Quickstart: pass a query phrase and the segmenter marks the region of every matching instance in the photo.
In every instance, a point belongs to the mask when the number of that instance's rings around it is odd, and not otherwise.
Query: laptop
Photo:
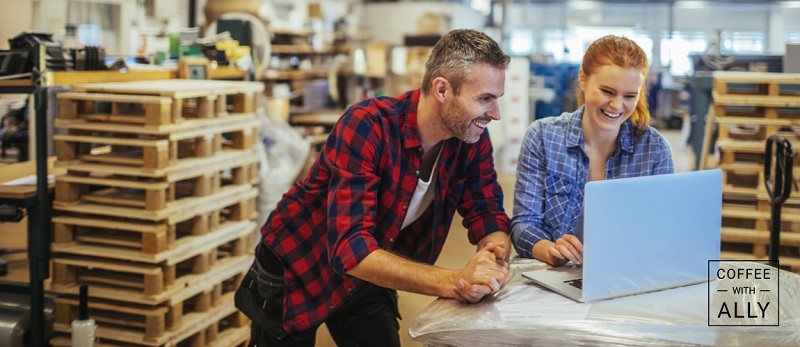
[[[589,302],[689,285],[707,281],[709,272],[708,261],[720,259],[722,188],[722,172],[716,169],[670,174],[588,182],[585,187],[583,231],[584,257],[582,266],[564,266],[526,272],[521,275],[547,288],[580,302]]]

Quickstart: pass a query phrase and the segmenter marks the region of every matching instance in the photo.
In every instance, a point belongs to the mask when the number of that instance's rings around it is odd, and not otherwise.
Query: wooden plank
[[[234,113],[223,117],[186,119],[186,121],[175,124],[151,125],[144,126],[138,125],[108,123],[99,121],[87,121],[87,119],[70,119],[56,118],[55,122],[55,126],[60,128],[91,131],[110,132],[150,135],[168,135],[174,133],[193,131],[200,129],[217,129],[224,126],[235,124],[250,124],[246,122],[255,120],[253,113]],[[87,115],[85,118],[96,117],[100,120],[106,120],[105,117],[121,117],[121,123],[127,123],[138,122],[143,124],[144,120],[140,117],[132,116],[102,115]],[[125,120],[129,118],[133,118],[136,120]],[[255,125],[256,127],[260,124],[256,121]]]
[[[742,106],[757,106],[780,107],[800,107],[800,97],[792,96],[772,96],[750,95],[725,95],[716,93],[712,93],[715,104],[719,105]]]
[[[262,93],[265,87],[263,83],[257,82],[231,81],[197,80],[175,79],[169,80],[147,81],[136,82],[104,83],[82,84],[73,86],[73,90],[85,92],[101,92],[126,94],[157,95],[180,99],[212,95],[228,95],[240,93]]]
[[[718,124],[723,125],[748,125],[771,126],[800,126],[800,119],[772,118],[737,117],[718,117],[713,120]]]
[[[124,328],[117,325],[99,325],[95,335],[108,346],[123,346],[128,347],[132,344],[138,346],[152,346],[157,347],[176,346],[180,343],[188,342],[195,334],[201,334],[212,326],[237,326],[233,324],[221,324],[222,321],[231,321],[240,318],[232,316],[239,313],[233,304],[233,292],[222,295],[220,304],[205,312],[193,312],[185,314],[182,318],[183,322],[180,327],[156,337],[149,337],[139,331]],[[66,333],[70,332],[70,325],[58,322],[54,324],[54,330]],[[61,346],[67,341],[59,340],[50,340],[54,346]],[[96,343],[95,347],[102,347]],[[235,328],[243,328],[239,326]]]
[[[256,229],[255,223],[251,221],[225,221],[214,230],[202,235],[191,235],[176,239],[170,248],[158,253],[146,253],[125,247],[109,247],[109,237],[104,240],[105,246],[99,246],[90,244],[68,243],[52,243],[52,251],[61,253],[84,256],[98,256],[103,258],[133,261],[151,264],[173,264],[189,258],[198,252],[208,251],[216,245],[221,245],[255,233]]]
[[[768,257],[751,255],[753,254],[734,252],[729,252],[723,251],[720,256],[724,260],[768,260]],[[781,266],[787,266],[792,268],[797,273],[800,268],[800,258],[795,258],[791,257],[781,256],[779,260]]]
[[[712,74],[714,80],[721,80],[730,83],[772,83],[795,84],[800,84],[800,74],[796,73],[783,73],[761,72],[728,71],[727,71],[714,71]]]
[[[67,141],[87,143],[97,144],[99,143],[111,145],[132,146],[151,148],[167,149],[170,141],[164,140],[136,139],[109,137],[87,136],[62,134],[53,135],[53,139],[57,141]]]
[[[109,174],[150,178],[165,178],[169,182],[173,182],[191,177],[195,177],[206,173],[258,162],[258,156],[253,149],[237,150],[223,149],[213,156],[202,158],[186,158],[180,159],[164,168],[152,168],[132,167],[91,163],[60,163],[62,168],[66,168],[70,172],[79,172],[103,174]]]
[[[168,182],[146,182],[109,178],[85,176],[76,176],[68,174],[56,176],[56,181],[84,184],[97,185],[113,187],[138,189],[147,190],[156,190],[169,188]]]
[[[219,192],[207,196],[197,197],[188,197],[174,203],[168,204],[166,208],[155,211],[151,211],[89,203],[65,204],[54,202],[53,206],[54,210],[102,216],[109,216],[156,221],[182,221],[197,215],[206,214],[223,207],[232,205],[246,198],[255,198],[258,194],[258,189],[248,185],[230,185],[221,188]]]
[[[768,245],[770,241],[770,232],[758,231],[750,229],[724,227],[721,229],[722,235],[722,241],[742,243],[747,243]],[[800,246],[800,232],[788,231],[782,230],[780,234],[780,242],[782,247],[787,246]]]
[[[175,70],[130,70],[126,71],[110,70],[105,71],[49,71],[45,72],[47,85],[71,85],[87,83],[138,81],[170,79],[175,77]]]
[[[60,279],[53,283],[52,289],[56,291],[66,290],[82,283],[90,283],[95,293],[101,288],[117,293],[115,300],[129,301],[124,293],[131,290],[138,296],[158,296],[172,288],[177,276],[181,278],[191,274],[203,274],[214,268],[221,254],[229,255],[225,259],[241,257],[247,253],[243,250],[248,246],[255,228],[254,223],[250,223],[246,228],[240,229],[236,235],[232,235],[224,229],[205,238],[208,242],[200,244],[196,243],[191,249],[185,248],[180,252],[171,252],[166,260],[157,264],[148,264],[134,263],[129,260],[123,261],[102,257],[102,254],[93,254],[92,256],[78,257],[70,255],[60,255],[53,258],[54,270],[54,277]]]
[[[149,305],[135,304],[103,299],[92,298],[89,305],[93,318],[107,328],[119,330],[124,333],[141,334],[143,341],[150,341],[184,328],[184,317],[193,314],[208,313],[221,305],[229,305],[229,297],[236,289],[244,276],[245,271],[231,275],[209,289],[196,293],[182,302],[178,302],[168,305]],[[63,295],[55,300],[56,306],[56,324],[67,326],[77,317],[79,304],[77,296],[67,296]],[[239,326],[239,322],[229,321],[226,326]]]
[[[162,105],[170,105],[173,103],[173,99],[166,97],[139,95],[107,94],[103,93],[92,93],[70,92],[64,92],[56,94],[59,101],[68,100],[97,101],[124,103],[157,104]]]
[[[128,289],[98,285],[93,285],[89,296],[125,302],[153,305],[162,304],[170,305],[182,302],[202,291],[210,290],[218,283],[234,275],[247,270],[252,263],[253,259],[252,255],[243,255],[219,259],[210,270],[204,273],[196,274],[191,273],[175,278],[173,283],[158,294],[148,295],[142,294],[141,290]],[[58,293],[77,295],[79,291],[79,284],[59,284],[54,281],[51,290]]]

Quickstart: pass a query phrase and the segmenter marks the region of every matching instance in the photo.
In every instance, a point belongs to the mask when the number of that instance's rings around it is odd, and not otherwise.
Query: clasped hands
[[[485,247],[471,257],[465,268],[455,272],[455,288],[453,292],[454,299],[464,302],[477,302],[487,295],[494,294],[500,290],[504,282],[508,280],[509,270],[509,264],[506,255],[508,251],[506,242],[488,242]]]

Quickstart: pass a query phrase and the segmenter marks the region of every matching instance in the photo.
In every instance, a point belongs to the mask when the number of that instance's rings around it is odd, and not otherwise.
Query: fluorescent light
[[[692,9],[703,9],[708,7],[709,5],[709,1],[700,1],[687,0],[683,1],[678,1],[675,3],[679,8]]]
[[[599,1],[579,0],[576,1],[573,1],[569,2],[570,7],[574,9],[581,10],[598,10],[602,7]]]

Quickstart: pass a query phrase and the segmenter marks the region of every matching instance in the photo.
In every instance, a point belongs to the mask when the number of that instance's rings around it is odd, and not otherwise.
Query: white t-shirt
[[[413,194],[404,220],[401,228],[401,230],[419,218],[424,212],[433,200],[435,188],[435,180],[434,178],[437,171],[438,161],[441,154],[441,147],[435,162],[432,167],[429,179],[425,182],[420,178]]]

